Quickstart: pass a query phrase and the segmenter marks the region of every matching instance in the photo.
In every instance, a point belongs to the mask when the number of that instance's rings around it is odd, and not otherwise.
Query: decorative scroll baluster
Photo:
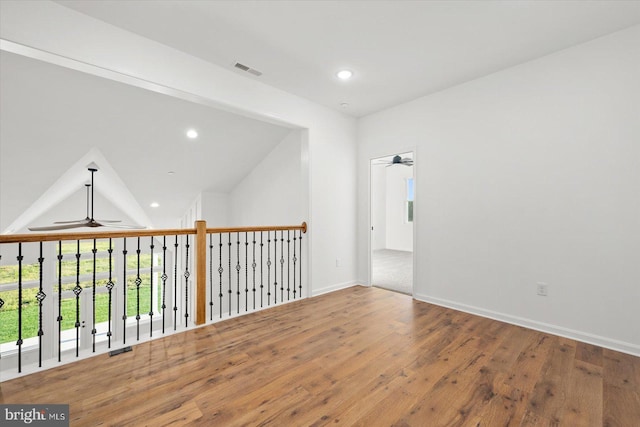
[[[140,318],[141,320],[140,311],[140,288],[142,281],[140,275],[140,256],[141,252],[140,245],[140,237],[137,237],[137,246],[136,253],[137,257],[136,264],[136,280],[135,278],[136,289],[136,340],[140,340]]]
[[[219,309],[220,313],[220,318],[222,318],[223,304],[223,286],[222,277],[224,270],[222,266],[222,255],[223,247],[222,238],[222,234],[219,234],[219,266],[218,270],[219,276],[219,299],[220,305]]]
[[[264,247],[263,240],[263,233],[261,230],[260,235],[260,293],[260,305],[261,309],[263,306],[263,290],[264,286],[263,279],[263,245]]]
[[[229,306],[229,314],[231,317],[232,311],[232,282],[231,277],[232,279],[231,264],[231,251],[232,247],[231,238],[231,233],[228,233],[228,278],[229,280],[228,284]]]
[[[290,253],[290,230],[287,230],[287,299],[289,302],[290,298],[290,260],[291,262]],[[295,286],[294,284],[294,288],[295,290]]]
[[[297,260],[296,253],[296,245],[297,235],[295,230],[294,229],[293,246],[293,260],[292,258],[293,264],[293,293],[294,301],[296,298],[296,292],[297,294],[296,285],[296,264]]]
[[[92,252],[93,256],[92,283],[92,328],[91,332],[92,336],[92,350],[95,354],[96,334],[97,333],[96,326],[96,253],[97,255],[96,239],[93,239],[93,245]]]
[[[18,243],[18,254],[17,258],[18,264],[18,339],[16,343],[18,347],[18,373],[21,373],[22,361],[22,346],[23,342],[22,335],[22,310],[23,300],[22,277],[22,262],[23,258],[22,253],[22,243]]]
[[[281,229],[280,243],[281,241],[281,256],[280,260],[281,272],[280,278],[281,282],[280,284],[281,296],[281,302],[285,301],[284,300],[283,294],[284,290],[284,280],[283,269],[285,261],[284,258],[284,252],[283,245],[284,243],[283,232]]]
[[[174,313],[174,332],[177,328],[177,315],[178,309],[177,305],[178,299],[177,289],[178,283],[178,276],[177,272],[178,260],[178,235],[175,236],[174,251],[174,290],[173,297],[174,305],[173,309]]]
[[[271,242],[270,235],[270,231],[267,231],[267,273],[268,271],[267,278],[267,297],[269,307],[271,305],[270,298],[271,295],[270,280],[271,261],[270,256],[271,247],[270,242]]]
[[[123,322],[123,344],[126,344],[127,315],[127,290],[128,286],[127,273],[127,259],[126,238],[123,238],[123,287],[122,285],[123,291],[122,295],[123,297],[123,314],[122,318]]]
[[[61,346],[62,324],[63,319],[62,312],[62,262],[63,258],[62,251],[62,241],[58,241],[58,253],[57,257],[58,261],[58,314],[57,318],[58,326],[58,362],[61,362]]]
[[[163,261],[162,259],[163,267],[163,273],[161,277],[162,281],[162,307],[161,305],[162,311],[162,333],[165,334],[165,322],[166,300],[166,282],[168,277],[166,273],[166,252],[167,248],[166,243],[166,236],[163,236]]]
[[[44,261],[43,252],[43,242],[40,242],[39,247],[39,256],[38,260],[39,266],[39,290],[36,296],[39,306],[39,326],[38,330],[39,344],[39,367],[42,367],[42,336],[44,335],[43,326],[43,319],[42,308],[43,302],[47,295],[43,291],[43,265]]]
[[[213,298],[213,242],[213,235],[209,234],[209,268],[210,290],[210,303],[209,301],[210,309],[210,321],[213,317],[213,305],[214,307]]]
[[[189,278],[190,274],[189,269],[189,236],[187,233],[186,237],[185,254],[186,252],[185,259],[185,270],[184,274],[185,280],[185,313],[184,315],[185,319],[185,328],[188,327],[189,308],[188,303],[188,296]]]
[[[150,333],[150,337],[152,337],[153,329],[153,318],[154,314],[153,305],[154,305],[153,298],[153,293],[154,285],[153,280],[154,276],[153,272],[154,262],[154,254],[153,252],[155,247],[154,242],[154,238],[155,237],[151,236],[150,251],[150,306],[149,317]]]
[[[278,286],[277,277],[277,264],[278,260],[277,253],[277,241],[278,243],[277,235],[277,231],[274,231],[274,304],[277,304],[277,284]]]
[[[240,261],[240,242],[239,231],[237,234],[237,260],[236,264],[237,278],[237,283],[236,281],[237,289],[237,312],[239,315],[240,311],[240,272],[241,268]]]
[[[257,267],[255,255],[256,256],[255,252],[256,250],[256,240],[255,231],[253,232],[252,249],[252,282],[253,288],[252,286],[253,298],[253,308],[255,311],[256,305],[256,267]]]
[[[109,247],[108,251],[109,257],[109,277],[106,286],[108,290],[108,330],[107,334],[108,342],[108,348],[111,348],[111,343],[112,329],[111,331],[112,323],[112,290],[115,284],[112,279],[112,257],[113,251],[112,244],[112,240],[110,237],[109,242]]]
[[[248,311],[248,243],[247,232],[245,232],[245,311]]]
[[[75,255],[76,257],[76,285],[73,290],[76,297],[76,320],[75,324],[76,332],[76,357],[80,356],[79,355],[80,333],[80,295],[83,289],[80,285],[80,260],[81,256],[80,249],[80,240],[77,240],[77,251]]]
[[[302,231],[299,231],[299,252],[300,256],[299,271],[299,297],[302,298]]]

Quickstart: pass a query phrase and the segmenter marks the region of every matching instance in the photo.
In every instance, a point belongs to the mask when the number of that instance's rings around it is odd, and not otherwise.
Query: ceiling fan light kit
[[[61,221],[55,221],[53,226],[35,227],[29,227],[29,231],[54,231],[86,227],[91,228],[102,227],[106,227],[126,229],[145,229],[146,227],[139,225],[134,225],[116,224],[121,222],[121,220],[98,220],[94,219],[94,173],[98,171],[97,167],[93,163],[87,168],[91,173],[91,184],[85,184],[87,191],[87,214],[86,218],[81,220]]]

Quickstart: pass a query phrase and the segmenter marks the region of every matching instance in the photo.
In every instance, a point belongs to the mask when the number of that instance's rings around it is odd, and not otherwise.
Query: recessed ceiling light
[[[343,102],[339,105],[344,109],[345,109],[349,107],[349,104],[345,102]]]
[[[189,129],[186,133],[187,137],[191,139],[194,139],[198,137],[198,133],[197,131],[193,129]]]
[[[343,79],[341,80],[346,80],[350,79],[353,75],[353,72],[345,69],[340,71],[336,74],[338,78]]]
[[[152,202],[150,205],[150,207],[155,208],[159,207],[159,203],[156,202]]]
[[[168,171],[169,176],[170,175],[174,175],[176,173],[173,171]]]

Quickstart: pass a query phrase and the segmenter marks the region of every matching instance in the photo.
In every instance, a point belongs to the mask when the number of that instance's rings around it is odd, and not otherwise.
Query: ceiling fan
[[[413,166],[414,160],[411,158],[406,157],[404,158],[399,155],[395,155],[390,161],[388,160],[379,160],[374,163],[377,164],[383,164],[387,166],[387,167],[392,166],[397,164],[402,165],[409,166]]]
[[[122,222],[119,220],[98,220],[94,219],[93,214],[94,207],[93,203],[94,199],[94,173],[97,172],[97,168],[89,167],[88,169],[91,173],[91,184],[85,184],[87,191],[87,214],[86,218],[78,220],[62,221],[57,221],[53,223],[57,225],[38,227],[29,227],[29,231],[48,231],[69,229],[85,227],[93,228],[106,226],[114,228],[135,229],[143,229],[147,227],[136,225],[132,225],[116,224]]]

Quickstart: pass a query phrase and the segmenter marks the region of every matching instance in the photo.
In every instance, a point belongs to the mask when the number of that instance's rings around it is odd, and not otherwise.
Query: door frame
[[[402,153],[411,153],[414,161],[413,168],[414,196],[413,211],[412,253],[412,262],[413,266],[412,277],[412,291],[411,296],[415,297],[416,292],[417,262],[417,255],[418,201],[417,193],[418,183],[418,174],[417,147],[413,146],[405,149],[395,151],[390,153],[386,150],[383,154],[370,155],[368,159],[368,242],[367,246],[368,250],[367,260],[368,270],[368,278],[367,286],[373,287],[372,279],[373,273],[373,229],[373,182],[372,177],[373,165],[373,161],[383,158],[392,156]]]

